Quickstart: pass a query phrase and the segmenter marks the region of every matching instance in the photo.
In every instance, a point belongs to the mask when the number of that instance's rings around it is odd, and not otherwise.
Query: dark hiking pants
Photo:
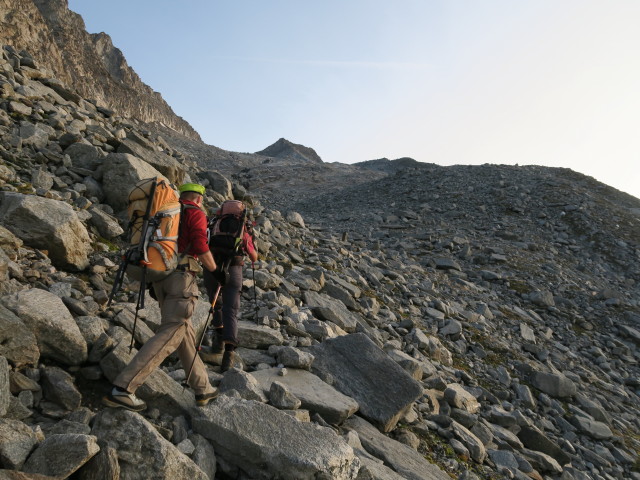
[[[222,338],[225,344],[230,344],[234,346],[238,344],[237,334],[238,326],[237,319],[240,306],[240,298],[243,276],[243,265],[228,266],[229,274],[219,296],[215,306],[212,326],[217,329],[222,328],[223,335]],[[204,281],[210,303],[212,302],[217,288],[219,284],[214,275],[206,270],[204,272]]]

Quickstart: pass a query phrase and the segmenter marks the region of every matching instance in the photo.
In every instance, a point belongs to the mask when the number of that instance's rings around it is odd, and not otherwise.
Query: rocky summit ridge
[[[0,478],[213,479],[503,479],[599,480],[640,478],[640,200],[567,169],[489,165],[442,167],[401,159],[345,165],[308,161],[267,149],[257,154],[227,152],[166,128],[106,110],[42,68],[30,53],[5,45],[0,55]],[[128,359],[138,285],[128,281],[111,306],[106,305],[123,244],[127,192],[137,180],[159,174],[173,182],[198,181],[205,185],[208,206],[233,197],[247,202],[256,221],[257,244],[262,256],[254,271],[246,267],[236,367],[220,375],[220,355],[201,353],[221,397],[206,407],[195,407],[193,392],[180,386],[186,374],[175,357],[170,357],[137,392],[151,407],[141,414],[102,407],[100,399]],[[158,304],[148,297],[133,340],[137,349],[160,325]],[[194,315],[195,329],[201,334],[209,306],[201,299]]]
[[[114,111],[123,116],[166,126],[191,138],[200,139],[196,131],[183,119],[175,114],[161,96],[142,81],[137,74],[127,63],[121,51],[113,46],[110,36],[104,33],[88,34],[81,16],[69,10],[67,0],[0,0],[0,44],[12,45],[17,51],[28,51],[30,55],[21,57],[25,68],[33,61],[37,62],[44,77],[53,77],[67,85],[73,85],[73,89],[68,92],[67,96],[79,95],[94,102],[98,107]]]

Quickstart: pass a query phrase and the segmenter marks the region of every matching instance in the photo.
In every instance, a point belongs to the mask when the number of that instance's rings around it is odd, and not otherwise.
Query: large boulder
[[[100,448],[95,437],[90,435],[76,434],[54,434],[46,438],[29,457],[23,466],[23,471],[60,478],[67,478],[81,467],[95,455],[99,452]]]
[[[256,325],[255,323],[247,321],[238,321],[238,333],[239,343],[241,347],[256,349],[267,348],[272,345],[281,345],[284,340],[282,335],[279,331],[263,325]]]
[[[597,440],[609,440],[613,435],[611,429],[605,423],[596,421],[590,418],[577,415],[571,418],[571,423],[578,428],[578,430]]]
[[[577,388],[574,382],[563,374],[561,373],[551,373],[538,371],[533,373],[531,379],[533,386],[552,397],[561,398],[571,397],[577,393]]]
[[[0,303],[0,355],[5,357],[11,363],[18,368],[28,365],[34,366],[37,365],[40,355],[37,340],[34,334],[25,324],[20,318]]]
[[[90,223],[97,228],[99,234],[106,239],[112,239],[124,233],[123,229],[115,218],[99,208],[92,207],[89,211],[91,214]]]
[[[87,361],[87,344],[71,314],[60,298],[52,293],[35,288],[22,291],[12,295],[1,297],[0,301],[10,310],[14,312],[35,335],[41,355],[66,365],[79,365]]]
[[[139,414],[123,410],[113,409],[103,409],[94,419],[92,433],[104,444],[112,448],[117,452],[120,469],[120,478],[125,478],[130,480],[167,479],[209,480],[207,476],[194,462],[160,434],[155,427]]]
[[[216,455],[251,478],[256,479],[310,480],[320,478],[329,478],[337,480],[355,479],[360,465],[359,461],[350,447],[330,429],[310,423],[301,422],[281,411],[262,403],[224,396],[220,396],[217,401],[198,411],[199,415],[194,414],[192,421],[193,430],[208,439],[213,444]]]
[[[306,291],[303,295],[305,304],[309,306],[316,317],[326,321],[331,321],[347,332],[354,332],[357,325],[357,321],[353,314],[348,310],[344,303],[327,295],[311,291]]]
[[[518,437],[526,448],[536,451],[542,452],[552,457],[561,465],[565,465],[571,461],[571,457],[562,450],[563,449],[550,439],[539,429],[533,426],[523,426],[517,434]]]
[[[103,150],[95,146],[78,142],[72,144],[66,148],[64,153],[68,155],[71,158],[73,167],[80,168],[91,171],[96,170],[103,162],[106,156]]]
[[[198,174],[202,177],[208,180],[210,185],[212,189],[226,199],[233,199],[232,188],[232,183],[225,176],[218,172],[213,170],[209,170]]]
[[[38,441],[35,432],[28,426],[20,421],[6,418],[0,420],[0,463],[4,468],[17,469],[21,468],[31,451]]]
[[[86,229],[71,206],[61,201],[31,195],[27,195],[11,192],[2,192],[0,199],[0,217],[5,226],[31,247],[47,251],[49,256],[56,267],[65,269],[82,270],[89,265],[88,255],[91,250],[90,240]]]
[[[171,182],[177,185],[184,183],[185,175],[185,170],[176,159],[166,154],[154,149],[153,144],[146,144],[143,146],[144,141],[140,142],[126,138],[122,140],[116,151],[121,154],[130,154],[143,160],[157,170]]]
[[[335,387],[339,391],[357,401],[360,406],[360,414],[377,425],[385,432],[392,430],[400,419],[410,408],[413,403],[422,396],[422,386],[364,334],[356,333],[327,340],[308,349],[315,357],[311,371]]]
[[[281,369],[276,368],[253,371],[251,375],[256,378],[265,394],[269,393],[273,382],[279,382],[287,388],[291,394],[300,399],[302,408],[318,413],[328,422],[332,424],[339,424],[358,410],[358,403],[353,399],[339,392],[334,388],[324,382],[315,375],[305,370],[293,369],[288,369],[286,375],[279,375]]]
[[[141,159],[129,154],[123,153],[111,153],[104,159],[104,167],[103,184],[108,204],[112,206],[117,212],[126,209],[128,200],[129,193],[134,186],[142,179],[156,177],[164,177],[161,173],[149,164]]]
[[[75,386],[74,379],[71,375],[61,368],[53,366],[41,367],[41,381],[44,398],[57,404],[68,411],[73,411],[80,407],[82,396]]]

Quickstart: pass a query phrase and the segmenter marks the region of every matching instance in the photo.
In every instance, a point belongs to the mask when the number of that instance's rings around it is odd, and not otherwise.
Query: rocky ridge
[[[408,165],[389,173],[336,164],[296,165],[293,160],[227,152],[158,133],[142,123],[107,113],[86,99],[65,96],[64,85],[44,81],[37,63],[25,66],[25,54],[5,46],[0,63],[0,463],[6,478],[149,478],[250,478],[469,479],[480,478],[617,479],[638,478],[640,386],[639,201],[571,171],[538,167]],[[221,376],[218,355],[202,352],[222,396],[206,408],[195,408],[193,394],[180,386],[185,374],[175,358],[169,358],[137,393],[151,406],[143,415],[101,407],[100,397],[128,359],[137,286],[128,282],[111,307],[105,306],[123,238],[123,206],[131,184],[150,175],[163,175],[175,182],[193,180],[205,183],[210,206],[230,197],[245,199],[257,221],[258,246],[263,256],[254,273],[246,268],[238,364]],[[158,305],[150,299],[136,330],[135,346],[141,345],[159,325]],[[208,305],[201,300],[193,319],[199,333],[203,330]],[[289,192],[269,201],[286,181]],[[281,161],[271,180],[263,178]],[[209,156],[192,157],[194,151],[209,152]]]
[[[185,120],[175,114],[159,93],[144,84],[136,73],[127,63],[121,51],[114,47],[110,37],[106,33],[88,34],[81,16],[69,10],[67,0],[0,0],[0,44],[12,45],[17,51],[28,51],[29,55],[20,56],[24,67],[31,67],[33,62],[37,62],[41,75],[58,80],[71,88],[65,88],[65,96],[76,101],[82,98],[91,99],[100,108],[114,111],[123,116],[166,126],[189,137],[199,140],[199,135]],[[18,57],[14,56],[9,60],[15,62]]]

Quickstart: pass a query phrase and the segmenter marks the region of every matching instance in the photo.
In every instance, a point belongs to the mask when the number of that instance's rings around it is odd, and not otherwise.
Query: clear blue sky
[[[107,32],[145,83],[162,94],[168,103],[199,132],[205,142],[232,151],[251,152],[261,150],[281,137],[314,148],[324,161],[349,163],[383,157],[394,158],[405,156],[442,165],[491,163],[569,167],[640,198],[640,1],[636,0],[366,0],[308,2],[297,0],[188,0],[69,0],[70,8],[83,16],[89,33]]]

